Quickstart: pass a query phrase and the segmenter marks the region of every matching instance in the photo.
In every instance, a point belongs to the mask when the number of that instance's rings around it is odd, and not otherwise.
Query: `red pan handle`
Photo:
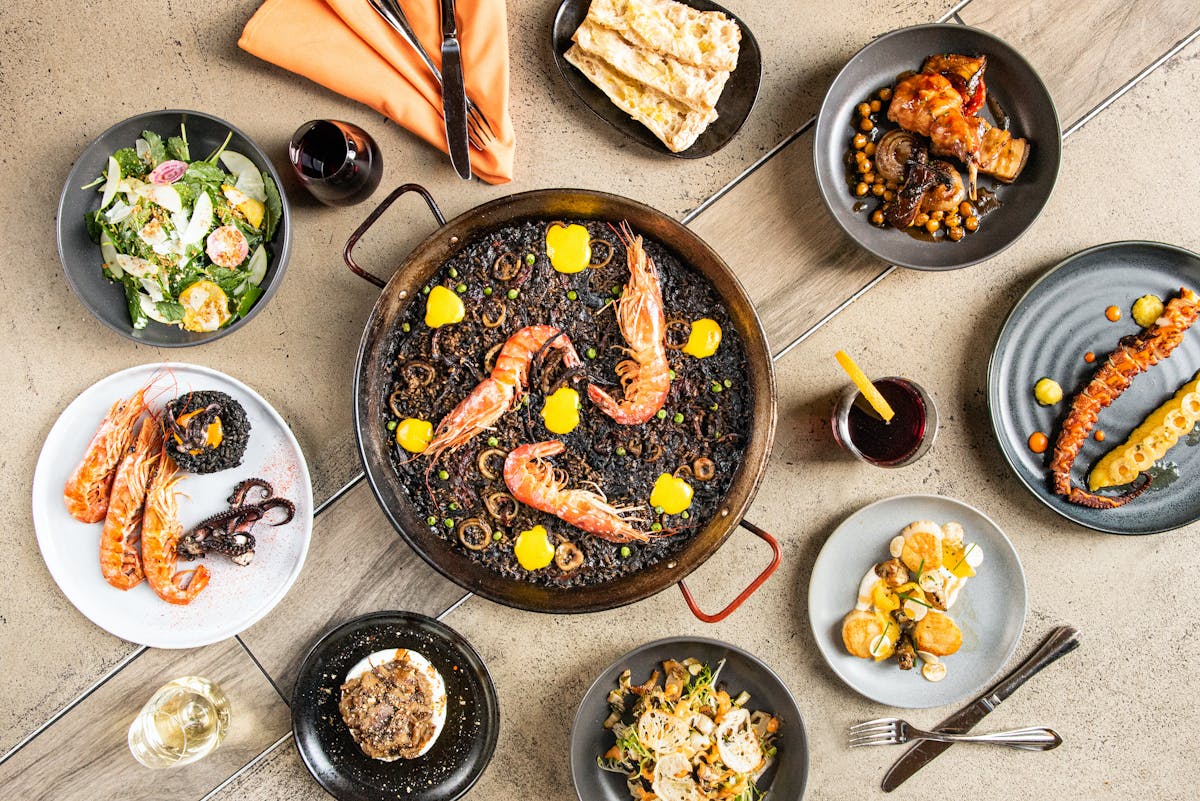
[[[680,581],[678,585],[689,608],[696,617],[705,623],[715,623],[725,619],[744,603],[777,569],[781,561],[782,553],[780,544],[772,535],[748,521],[744,520],[739,524],[755,534],[769,545],[773,553],[770,563],[739,595],[722,610],[714,614],[705,613],[698,606],[691,592],[684,581]]]
[[[366,219],[350,236],[343,251],[343,258],[350,270],[359,276],[380,288],[385,287],[386,282],[363,268],[353,259],[352,250],[366,232],[390,206],[403,195],[409,192],[416,192],[424,199],[439,226],[444,225],[446,221],[434,199],[428,190],[419,184],[409,183],[400,186],[391,192],[371,213]]]

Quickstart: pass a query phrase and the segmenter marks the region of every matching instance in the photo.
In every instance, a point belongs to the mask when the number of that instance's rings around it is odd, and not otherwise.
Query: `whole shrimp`
[[[175,571],[177,559],[177,543],[184,530],[179,520],[175,485],[182,479],[174,462],[164,451],[160,453],[159,467],[147,492],[143,518],[141,542],[143,568],[149,585],[160,598],[172,604],[187,605],[208,585],[209,572],[202,564],[193,571]]]
[[[510,452],[505,461],[504,476],[507,487],[515,499],[529,506],[552,515],[587,532],[614,543],[643,542],[650,540],[650,535],[634,528],[624,514],[629,511],[616,508],[599,494],[584,489],[565,489],[566,475],[541,459],[564,452],[565,446],[561,441],[552,440],[522,445]]]
[[[615,303],[618,326],[627,344],[625,352],[631,357],[618,363],[616,370],[624,391],[623,400],[617,401],[597,385],[589,384],[588,397],[607,415],[621,425],[639,425],[653,417],[665,404],[670,388],[670,370],[665,347],[666,325],[661,289],[656,267],[646,253],[640,236],[634,237],[626,223],[618,232],[625,244],[631,277],[621,298]]]
[[[82,460],[68,479],[64,491],[64,499],[67,510],[76,519],[85,523],[96,523],[106,518],[110,493],[117,467],[133,440],[136,422],[146,407],[144,399],[145,389],[141,389],[130,398],[116,401],[109,410],[86,450]]]
[[[572,368],[580,366],[581,361],[568,337],[557,328],[547,325],[532,325],[519,330],[508,338],[498,355],[490,376],[478,384],[467,397],[439,422],[429,445],[423,453],[432,460],[445,451],[459,447],[484,430],[490,427],[506,412],[514,407],[521,391],[527,386],[529,366],[536,355],[546,348],[555,348],[563,352],[565,366]]]
[[[103,576],[107,582],[118,589],[127,590],[139,584],[144,577],[140,551],[139,533],[147,491],[161,447],[161,436],[157,421],[151,419],[143,422],[135,443],[129,449],[116,471],[100,542],[100,564]]]

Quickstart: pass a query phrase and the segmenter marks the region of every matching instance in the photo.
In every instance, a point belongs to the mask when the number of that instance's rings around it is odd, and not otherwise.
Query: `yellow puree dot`
[[[540,525],[536,525],[531,529],[523,531],[517,537],[514,547],[514,552],[521,567],[530,571],[541,569],[549,565],[554,557],[554,548],[551,544],[546,529]]]
[[[688,341],[684,347],[683,351],[697,358],[705,358],[714,354],[721,343],[722,331],[718,323],[708,318],[704,318],[693,322]]]
[[[542,415],[546,428],[550,431],[557,434],[568,434],[580,424],[580,401],[579,394],[574,389],[567,387],[561,387],[545,400]]]
[[[650,497],[651,506],[662,508],[666,514],[678,514],[691,506],[693,495],[693,489],[687,482],[668,473],[663,473],[657,479]]]
[[[427,304],[425,316],[425,323],[432,328],[437,328],[444,325],[458,323],[464,319],[465,313],[463,302],[457,294],[445,287],[439,285],[432,288],[427,298]]]
[[[584,225],[572,224],[568,226],[554,225],[549,228],[546,235],[547,254],[554,269],[562,273],[577,273],[587,268],[591,260],[590,236]]]
[[[433,427],[430,422],[413,418],[407,418],[397,426],[395,434],[396,442],[406,450],[412,453],[421,453],[425,451],[432,439]]]

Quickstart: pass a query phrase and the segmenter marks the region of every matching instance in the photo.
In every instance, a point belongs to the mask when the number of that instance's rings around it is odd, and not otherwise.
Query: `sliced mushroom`
[[[568,542],[562,542],[557,547],[555,551],[555,563],[563,572],[569,572],[578,568],[584,563],[584,557],[579,548],[572,543]]]

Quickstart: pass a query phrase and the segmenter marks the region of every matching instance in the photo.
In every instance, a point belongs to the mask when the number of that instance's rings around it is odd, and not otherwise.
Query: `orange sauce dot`
[[[1033,453],[1043,453],[1047,450],[1048,444],[1048,437],[1043,433],[1039,431],[1031,434],[1028,440],[1028,446]]]
[[[1096,359],[1096,354],[1090,351],[1084,354],[1084,358],[1085,362],[1089,363],[1093,363]]]
[[[1121,317],[1121,311],[1119,307],[1115,305],[1105,308],[1105,316],[1110,321],[1117,322]]]
[[[1102,430],[1097,430],[1094,435],[1095,440],[1098,442],[1103,442],[1105,439],[1105,432]]]

